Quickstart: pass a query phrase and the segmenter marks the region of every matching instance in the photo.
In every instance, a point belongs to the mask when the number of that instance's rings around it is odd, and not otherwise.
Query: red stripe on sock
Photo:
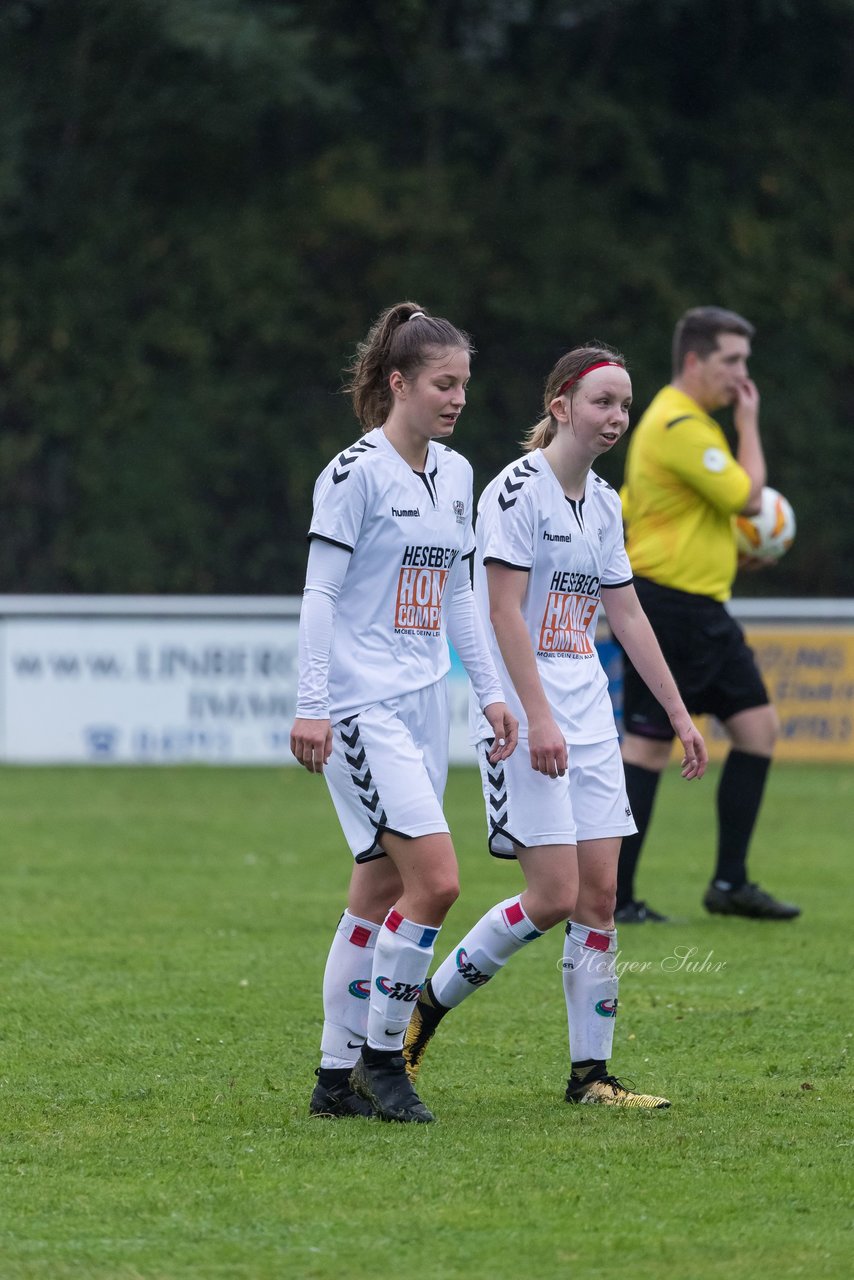
[[[610,941],[607,935],[589,930],[585,943],[590,948],[605,952],[609,950]]]
[[[391,909],[385,921],[385,926],[392,932],[397,932],[404,918],[398,911]]]
[[[524,913],[520,904],[517,902],[504,909],[504,917],[509,925],[519,924],[524,918]]]
[[[355,925],[352,930],[349,940],[355,945],[361,947],[366,947],[371,939],[371,931],[363,926],[359,925]]]

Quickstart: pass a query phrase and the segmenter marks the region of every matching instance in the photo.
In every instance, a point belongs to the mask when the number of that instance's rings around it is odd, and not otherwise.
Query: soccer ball
[[[787,499],[773,488],[765,487],[762,491],[760,512],[752,516],[741,515],[736,518],[735,525],[736,542],[739,555],[752,561],[767,564],[772,563],[782,557],[792,544],[797,529],[793,510]]]

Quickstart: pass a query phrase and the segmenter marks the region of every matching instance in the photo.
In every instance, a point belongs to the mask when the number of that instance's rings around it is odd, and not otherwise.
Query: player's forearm
[[[319,540],[314,540],[311,544],[299,626],[298,684],[296,714],[298,718],[321,720],[329,716],[327,683],[338,595],[349,564],[349,552]]]
[[[531,640],[523,617],[519,609],[498,607],[491,610],[491,620],[503,661],[525,713],[529,723],[551,715],[551,710],[540,679]]]
[[[447,621],[448,635],[462,662],[470,681],[476,698],[481,709],[495,702],[504,702],[505,697],[467,577],[461,577],[453,589]]]
[[[296,710],[296,717],[318,721],[329,716],[328,686],[328,675],[334,620],[334,604],[325,593],[306,589],[300,615],[299,635],[298,684]]]

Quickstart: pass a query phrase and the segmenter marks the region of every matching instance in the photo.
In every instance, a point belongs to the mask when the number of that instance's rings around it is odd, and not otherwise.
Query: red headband
[[[624,366],[617,361],[611,360],[602,360],[590,365],[563,383],[557,392],[557,396],[561,396],[571,387],[589,373],[602,367],[611,366],[623,368]]]

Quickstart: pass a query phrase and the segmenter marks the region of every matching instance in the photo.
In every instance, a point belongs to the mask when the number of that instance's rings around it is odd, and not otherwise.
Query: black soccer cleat
[[[616,909],[614,915],[615,922],[619,924],[639,924],[647,922],[663,923],[668,921],[668,917],[654,910],[643,900],[626,902]]]
[[[349,1081],[350,1070],[346,1069],[339,1070],[318,1068],[315,1072],[318,1081],[311,1096],[309,1110],[311,1116],[321,1118],[340,1118],[357,1116],[367,1118],[374,1116],[371,1104],[354,1092]]]
[[[363,1056],[359,1058],[350,1077],[350,1084],[355,1093],[371,1105],[374,1111],[382,1120],[406,1123],[429,1123],[435,1120],[434,1115],[421,1101],[413,1088],[406,1071],[406,1065],[402,1054],[377,1052],[370,1062]]]
[[[703,904],[707,911],[713,914],[736,916],[747,918],[774,920],[786,920],[796,918],[802,913],[798,906],[778,900],[755,884],[748,882],[736,889],[721,890],[713,881],[708,887],[703,899]]]

